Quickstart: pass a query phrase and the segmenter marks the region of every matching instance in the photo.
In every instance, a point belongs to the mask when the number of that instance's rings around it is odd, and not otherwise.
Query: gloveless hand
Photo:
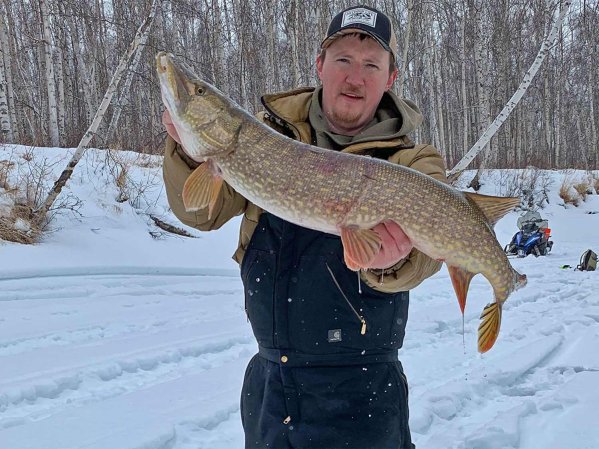
[[[162,122],[165,127],[167,132],[177,143],[181,144],[181,141],[175,126],[173,123],[169,112],[168,109],[165,109],[162,115]]]
[[[162,115],[162,122],[167,132],[181,147],[181,148],[189,158],[195,161],[200,163],[204,161],[204,159],[199,159],[190,155],[189,153],[182,144],[180,137],[176,128],[169,113],[168,109],[165,109]]]
[[[398,224],[391,220],[386,220],[371,228],[380,236],[382,243],[381,248],[379,252],[375,257],[368,268],[381,269],[388,268],[396,264],[402,259],[408,256],[411,251],[413,246],[410,240]]]

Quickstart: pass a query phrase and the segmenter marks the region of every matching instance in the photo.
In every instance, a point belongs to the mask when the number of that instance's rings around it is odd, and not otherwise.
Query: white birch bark
[[[9,48],[8,41],[8,35],[6,31],[6,26],[4,22],[4,18],[0,16],[0,142],[14,142],[13,128],[8,100],[8,92],[9,88],[6,74],[11,70],[7,52]],[[0,12],[3,12],[3,6],[0,4]]]
[[[275,1],[272,6],[265,6],[266,21],[267,29],[267,51],[268,65],[266,71],[266,89],[270,92],[279,92],[279,84],[278,65],[275,59],[276,38]]]
[[[11,70],[10,61],[10,45],[8,38],[7,26],[4,22],[4,5],[0,3],[0,142],[14,142],[14,135],[13,130],[15,123],[9,101],[9,96],[12,89],[12,82],[9,83]]]
[[[15,103],[15,84],[13,81],[13,73],[16,73],[16,58],[11,58],[11,44],[9,40],[8,28],[2,19],[0,19],[0,49],[4,63],[5,71],[7,103],[11,126],[12,140],[15,142],[20,142],[20,125],[18,119],[19,115]],[[10,27],[10,21],[8,26]]]
[[[140,42],[145,40],[151,29],[151,26],[157,10],[157,6],[160,0],[153,0],[150,12],[138,29],[134,38],[129,47],[128,51],[122,56],[118,65],[112,77],[106,92],[90,126],[82,138],[74,154],[49,193],[42,206],[35,211],[35,220],[43,229],[43,225],[47,219],[47,215],[57,197],[66,183],[70,178],[76,165],[84,154],[88,144],[94,136],[103,117],[108,107],[121,79],[131,60],[138,49]]]
[[[397,82],[397,87],[396,89],[400,97],[404,97],[404,84],[408,66],[408,52],[410,41],[410,37],[412,25],[413,4],[413,0],[406,0],[406,5],[407,13],[406,22],[403,39],[402,45],[402,49],[401,64],[399,68],[399,78]],[[396,65],[397,63],[400,61],[396,61]]]
[[[490,108],[489,87],[489,68],[490,64],[489,37],[487,31],[488,27],[486,18],[482,15],[484,11],[481,0],[476,0],[473,10],[477,29],[477,37],[474,42],[474,49],[476,80],[476,95],[478,99],[477,118],[477,125],[479,134],[483,133],[485,129],[489,126],[491,112]],[[488,166],[491,152],[486,147],[490,143],[490,138],[481,151],[483,151],[483,158],[474,177],[468,185],[477,191],[480,187],[480,178],[482,170]]]
[[[444,110],[441,92],[443,88],[443,82],[441,72],[443,70],[439,60],[439,49],[436,43],[433,35],[433,47],[432,52],[433,56],[432,65],[432,75],[434,76],[435,92],[436,92],[435,99],[435,105],[437,120],[438,141],[436,146],[441,152],[445,160],[448,158],[447,151],[446,139],[444,121]]]
[[[462,140],[462,151],[466,151],[468,147],[469,125],[469,119],[470,115],[468,107],[468,101],[466,79],[466,40],[465,36],[466,32],[466,12],[465,1],[462,8],[462,18],[460,26],[461,38],[460,55],[461,83],[462,117],[463,121]]]
[[[5,71],[4,66],[4,62],[0,59],[0,142],[12,142],[13,138],[11,122],[9,112],[7,91],[8,87],[4,73]]]
[[[134,75],[140,62],[143,51],[149,37],[149,33],[145,33],[140,38],[137,44],[131,63],[127,65],[128,70],[125,80],[122,84],[118,98],[114,106],[113,113],[104,141],[108,143],[114,133],[124,107],[127,103],[127,98],[130,94],[130,88],[132,81]],[[153,20],[156,14],[159,3],[156,0],[152,5],[153,10],[149,13]],[[150,28],[152,23],[150,22],[148,29]]]
[[[54,74],[53,49],[53,45],[48,5],[48,0],[39,0],[43,29],[44,56],[46,73],[46,86],[48,105],[48,112],[49,116],[48,125],[48,129],[50,140],[50,144],[55,147],[60,146],[56,88]]]
[[[64,81],[63,58],[62,50],[56,46],[56,75],[58,99],[57,108],[59,131],[59,142],[65,142],[66,122],[66,107],[65,88]]]
[[[452,169],[448,171],[448,175],[455,179],[472,161],[484,148],[524,95],[545,58],[548,51],[555,43],[559,30],[564,18],[570,7],[571,1],[566,1],[562,4],[562,8],[547,37],[542,43],[541,47],[532,65],[527,72],[517,90],[496,118],[480,137],[474,145],[462,159]]]
[[[553,127],[551,113],[550,103],[551,95],[549,83],[549,73],[545,73],[543,81],[544,96],[543,109],[544,118],[543,122],[544,134],[546,148],[547,154],[551,154],[554,150],[553,139]]]
[[[224,65],[225,64],[224,39],[223,21],[222,12],[220,6],[220,0],[218,0],[213,2],[213,31],[215,50],[213,65],[214,79],[215,84],[224,88],[224,86],[228,86],[228,80],[226,78],[227,71]]]
[[[298,9],[297,0],[291,0],[291,17],[292,23],[287,25],[290,33],[291,48],[292,58],[292,76],[294,87],[298,86],[300,82],[300,71],[301,73],[299,58],[299,53],[298,37],[297,33],[299,17],[298,19]]]
[[[88,66],[83,56],[81,47],[80,46],[80,35],[77,23],[71,18],[69,26],[72,38],[73,49],[79,70],[79,78],[83,86],[83,92],[80,93],[84,100],[87,123],[91,123],[95,108],[94,104],[97,97],[93,73],[90,73]]]
[[[589,99],[590,128],[591,132],[591,138],[587,145],[591,153],[595,155],[594,160],[595,160],[595,164],[599,164],[599,144],[597,130],[597,125],[595,119],[594,91],[594,78],[593,71],[589,70],[588,73]]]

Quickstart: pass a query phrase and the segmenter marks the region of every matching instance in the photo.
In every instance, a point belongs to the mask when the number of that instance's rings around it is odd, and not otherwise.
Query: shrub
[[[575,206],[578,206],[580,202],[580,198],[578,192],[574,187],[572,182],[567,175],[562,182],[559,192],[559,197],[563,200],[565,204],[571,204]]]

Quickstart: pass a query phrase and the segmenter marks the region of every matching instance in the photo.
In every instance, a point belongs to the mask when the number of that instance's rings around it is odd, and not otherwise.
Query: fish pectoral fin
[[[456,266],[452,266],[448,265],[448,269],[450,276],[458,301],[462,314],[463,315],[465,310],[467,295],[470,283],[475,274],[467,271],[461,268]]]
[[[520,198],[516,197],[500,197],[484,195],[470,192],[463,192],[483,213],[492,227],[502,218],[520,204],[521,202]]]
[[[379,251],[381,247],[381,240],[378,234],[370,229],[365,229],[341,227],[340,230],[344,253],[344,259],[346,264],[351,270],[356,271],[362,268],[367,268]]]
[[[186,211],[196,211],[208,207],[208,218],[211,218],[214,207],[223,183],[222,177],[218,176],[213,169],[210,160],[203,163],[192,172],[185,182],[182,193],[182,198]]]
[[[496,302],[489,304],[484,308],[480,318],[482,320],[479,326],[478,333],[478,351],[481,353],[485,353],[493,346],[497,339],[501,323],[502,308],[500,304]]]

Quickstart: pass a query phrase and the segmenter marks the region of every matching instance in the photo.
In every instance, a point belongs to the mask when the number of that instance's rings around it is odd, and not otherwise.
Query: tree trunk
[[[299,47],[298,43],[299,39],[297,30],[299,21],[297,0],[291,0],[291,7],[290,18],[291,22],[288,27],[291,45],[292,63],[292,77],[294,86],[298,86],[300,83],[300,72],[301,70],[299,60]]]
[[[467,74],[466,69],[466,25],[467,9],[464,1],[462,11],[463,16],[460,25],[461,36],[460,55],[461,85],[462,115],[463,122],[462,124],[463,128],[462,133],[462,151],[467,151],[469,140],[469,128],[470,112],[468,106],[468,97],[466,79]]]
[[[402,45],[402,51],[401,64],[399,67],[399,78],[397,82],[397,87],[396,89],[400,97],[404,97],[404,87],[405,77],[407,72],[408,66],[408,51],[410,43],[411,26],[412,20],[413,0],[406,0],[407,16]],[[400,61],[396,61],[397,65]]]
[[[116,102],[113,107],[113,112],[109,126],[105,136],[104,141],[107,145],[110,141],[115,131],[123,109],[128,101],[127,99],[131,93],[130,89],[133,77],[136,72],[149,36],[149,32],[140,37],[137,48],[134,54],[132,62],[127,66],[128,68],[126,77],[120,89],[120,93]],[[156,11],[151,12],[153,18],[155,17]],[[158,4],[156,1],[153,8],[157,8]]]
[[[63,53],[58,46],[56,49],[56,67],[58,99],[57,108],[59,132],[59,142],[65,142],[66,122],[66,109],[65,86],[64,80],[63,59]]]
[[[58,115],[56,89],[54,73],[53,50],[53,45],[48,4],[48,0],[39,0],[41,17],[43,25],[43,32],[44,54],[46,73],[46,86],[49,118],[48,123],[48,130],[50,138],[50,144],[55,147],[60,146],[60,141]]]
[[[453,169],[449,170],[448,175],[454,181],[459,175],[470,163],[475,158],[478,153],[482,151],[491,138],[497,131],[501,125],[507,118],[524,95],[543,61],[549,48],[553,45],[557,36],[557,32],[569,8],[571,1],[566,1],[562,6],[560,14],[547,37],[542,43],[541,47],[532,65],[526,74],[518,89],[511,98],[493,122],[469,151]]]
[[[587,144],[587,147],[592,155],[594,155],[594,160],[595,166],[599,166],[599,144],[595,116],[594,93],[594,71],[589,70],[588,73],[589,99],[590,128],[591,133],[590,134],[591,137]]]
[[[34,219],[38,225],[38,229],[43,229],[46,221],[48,213],[62,189],[71,176],[75,167],[83,155],[89,143],[95,134],[102,119],[108,107],[121,79],[131,60],[137,51],[141,41],[145,42],[150,31],[160,0],[153,0],[150,12],[144,21],[139,27],[135,36],[129,47],[128,51],[122,56],[118,66],[113,75],[107,90],[91,124],[87,131],[84,135],[71,159],[52,188],[43,204],[35,213]]]
[[[11,71],[9,56],[8,52],[9,48],[8,35],[4,21],[4,17],[0,16],[0,142],[13,142],[14,137],[13,132],[14,125],[11,116],[8,98],[9,86],[7,73]],[[0,13],[2,13],[3,7],[0,3]]]

